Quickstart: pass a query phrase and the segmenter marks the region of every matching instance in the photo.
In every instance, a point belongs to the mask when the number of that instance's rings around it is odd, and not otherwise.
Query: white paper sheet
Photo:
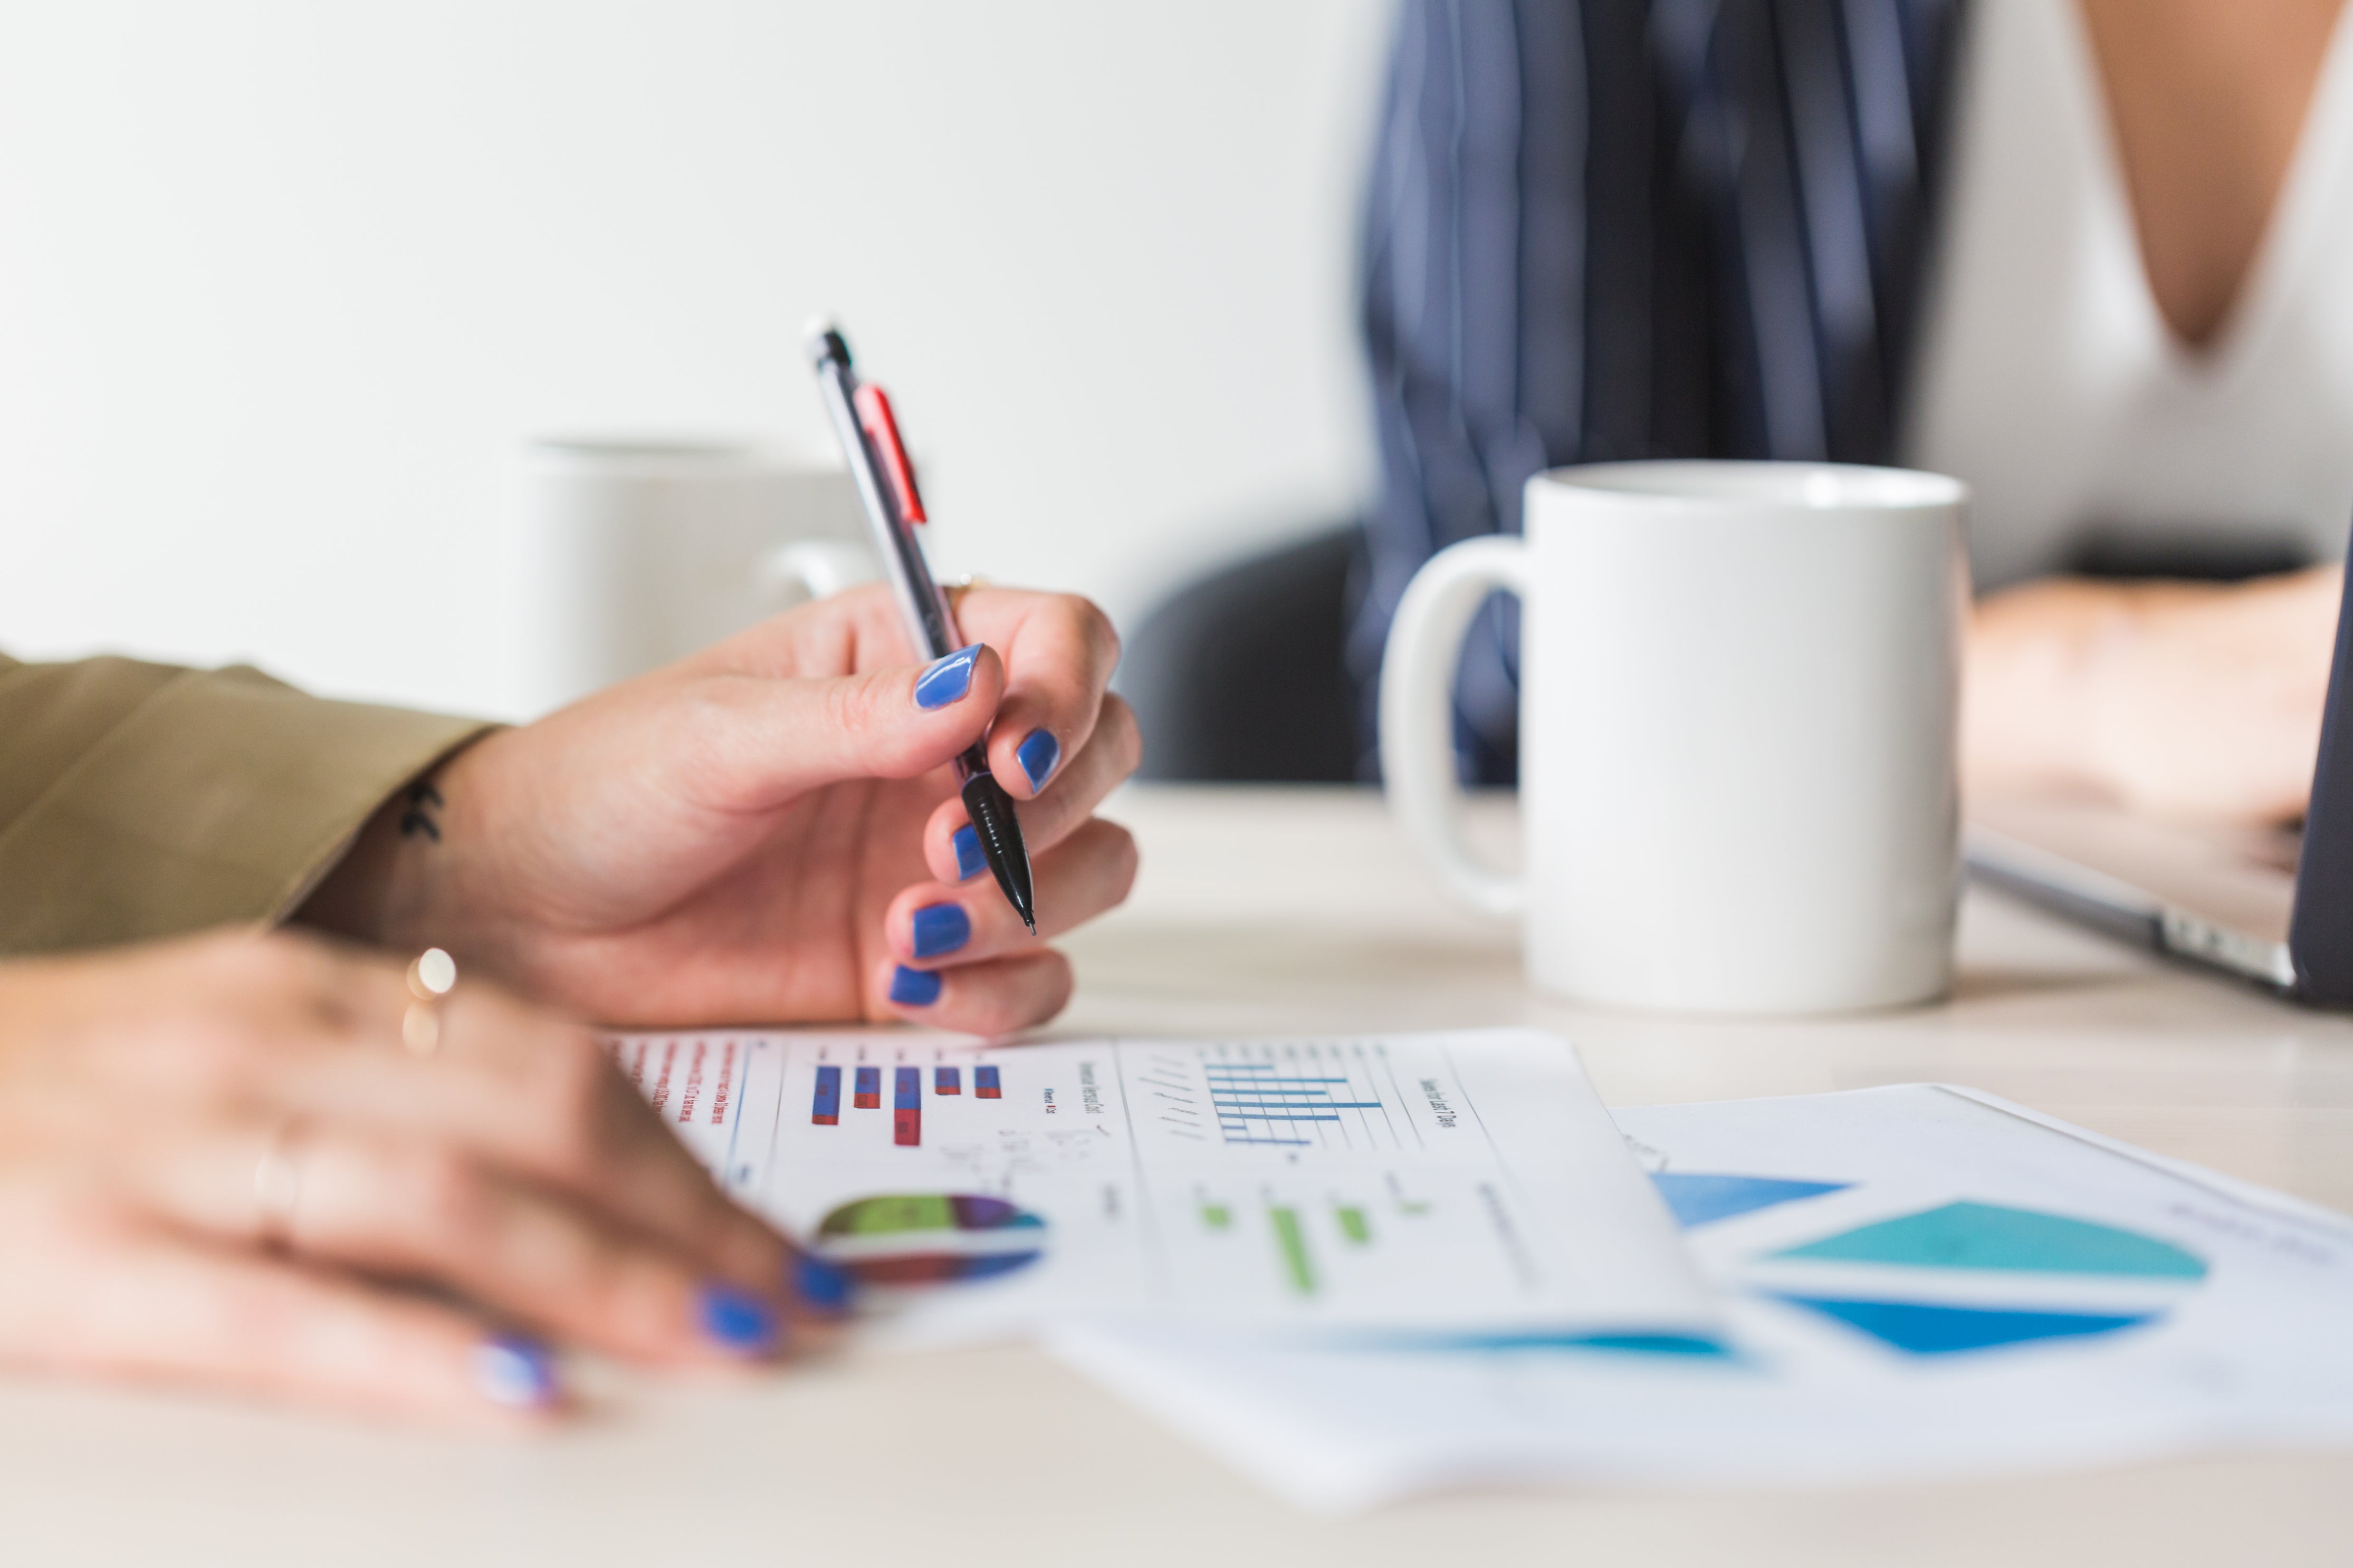
[[[1262,1329],[1404,1327],[1673,1334],[1714,1331],[1714,1309],[1665,1207],[1590,1090],[1567,1042],[1530,1030],[1262,1041],[1097,1040],[974,1050],[967,1041],[893,1032],[839,1034],[719,1032],[616,1037],[615,1056],[661,1114],[741,1199],[868,1282],[892,1335],[926,1342],[996,1335],[1082,1313],[1167,1313]]]
[[[1180,1328],[1072,1328],[1056,1341],[1063,1355],[1303,1505],[1341,1510],[1450,1484],[1552,1479],[1631,1485],[1824,1484],[2111,1462],[2210,1447],[2353,1444],[2353,1223],[2297,1201],[2159,1158],[1967,1090],[1910,1086],[1815,1097],[1624,1110],[1617,1120],[1686,1221],[1686,1236],[1724,1304],[1735,1350],[1723,1356],[1610,1353],[1535,1344],[1451,1351],[1271,1350]]]

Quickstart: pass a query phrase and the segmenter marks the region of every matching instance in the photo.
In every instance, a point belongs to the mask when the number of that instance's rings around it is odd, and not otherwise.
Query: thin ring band
[[[290,1117],[280,1120],[270,1131],[255,1166],[253,1183],[258,1239],[266,1249],[280,1253],[290,1249],[301,1185],[301,1171],[296,1156],[301,1119]]]
[[[438,1049],[442,1036],[441,1004],[457,984],[457,965],[445,949],[427,948],[408,967],[405,981],[411,998],[403,1012],[400,1035],[406,1048],[417,1057],[430,1057]]]

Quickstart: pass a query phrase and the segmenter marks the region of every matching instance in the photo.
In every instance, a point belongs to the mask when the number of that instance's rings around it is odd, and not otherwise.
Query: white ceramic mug
[[[1678,461],[1597,465],[1537,475],[1526,486],[1524,534],[1459,542],[1427,563],[1405,593],[1389,634],[1380,692],[1381,759],[1392,809],[1451,889],[1482,910],[1521,917],[1529,979],[1541,989],[1604,1005],[1692,1012],[1799,1013],[1887,1006],[1931,999],[1947,990],[1959,880],[1956,763],[1960,641],[1968,595],[1962,537],[1965,486],[1925,472],[1827,465]],[[1503,589],[1522,599],[1520,759],[1525,868],[1515,875],[1482,868],[1465,851],[1451,742],[1451,679],[1467,625],[1487,595]]]
[[[854,487],[845,469],[798,463],[744,446],[671,441],[552,440],[534,444],[528,457],[524,506],[524,710],[533,715],[684,656],[780,610],[880,576]]]

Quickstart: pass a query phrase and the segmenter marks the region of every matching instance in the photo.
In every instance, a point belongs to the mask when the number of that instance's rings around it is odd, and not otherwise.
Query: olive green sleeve
[[[489,726],[476,721],[314,699],[248,668],[198,671],[112,658],[55,665],[23,664],[0,657],[0,952],[54,951],[167,935],[222,923],[283,920],[332,867],[378,805],[441,757]]]

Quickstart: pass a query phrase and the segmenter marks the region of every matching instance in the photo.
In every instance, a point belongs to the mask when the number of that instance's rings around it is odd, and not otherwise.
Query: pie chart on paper
[[[2022,1206],[1960,1200],[1844,1228],[1748,1259],[1739,1273],[1747,1289],[1793,1308],[1839,1323],[1903,1353],[1930,1356],[2110,1334],[2153,1322],[2178,1306],[2208,1275],[2205,1260],[2168,1241],[2137,1231]],[[1653,1179],[1686,1229],[1844,1189],[1850,1184],[1729,1174],[1659,1173]]]
[[[864,1286],[918,1288],[990,1279],[1015,1272],[1037,1261],[1044,1248],[1048,1227],[1040,1217],[1000,1198],[976,1194],[898,1194],[864,1196],[839,1205],[826,1215],[817,1232],[815,1251]]]

